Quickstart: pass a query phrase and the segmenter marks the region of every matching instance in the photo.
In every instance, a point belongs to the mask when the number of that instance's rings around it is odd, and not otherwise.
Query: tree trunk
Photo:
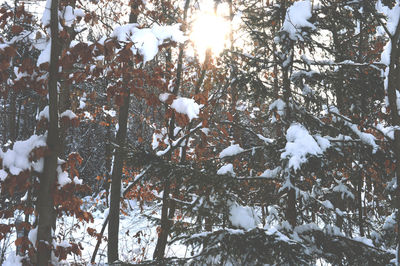
[[[282,68],[283,78],[283,97],[286,104],[286,119],[289,123],[291,119],[290,100],[291,95],[290,80],[290,68],[293,62],[289,63]],[[289,188],[287,193],[288,193],[287,205],[286,212],[286,218],[289,223],[294,227],[296,226],[296,205],[295,207],[296,201],[296,193],[294,188]],[[288,46],[288,51],[287,56],[293,57],[293,43],[291,40]],[[294,181],[290,172],[286,178],[289,178],[291,185]]]
[[[399,185],[397,185],[396,190],[396,195],[395,193],[396,198],[395,202],[396,210],[397,233],[397,253],[396,257],[397,261],[396,260],[396,265],[400,265],[400,190]],[[400,131],[396,129],[395,134],[395,138],[394,143],[396,159],[396,180],[397,184],[400,184]]]
[[[161,222],[159,234],[155,250],[153,256],[153,260],[158,260],[163,259],[165,254],[165,250],[167,243],[169,231],[171,224],[171,222],[169,218],[171,211],[169,210],[170,198],[169,200],[170,188],[170,176],[168,176],[165,182],[163,194],[163,201],[161,217]]]
[[[335,206],[337,208],[341,211],[344,211],[344,201],[341,197],[341,193],[336,193],[335,198],[336,199]],[[338,228],[342,230],[343,228],[343,224],[344,220],[342,216],[338,214],[336,214],[336,219],[335,224]]]
[[[116,138],[117,147],[115,151],[114,162],[112,173],[112,178],[110,200],[110,218],[108,230],[108,264],[118,260],[118,245],[119,223],[120,204],[121,182],[122,172],[125,154],[125,148],[127,129],[127,124],[129,108],[130,94],[129,88],[126,88],[125,95],[123,103],[119,109],[119,127]]]
[[[18,139],[20,130],[20,126],[21,114],[22,105],[21,101],[18,101],[18,110],[16,118],[15,126],[14,141],[17,139]]]
[[[71,104],[70,95],[72,85],[66,80],[61,80],[60,83],[59,106],[59,112],[60,114],[67,110],[71,108]],[[59,132],[60,146],[59,157],[65,159],[65,143],[67,135],[67,130],[68,128],[66,124],[61,123]],[[63,44],[63,48],[69,48],[72,41],[75,37],[76,33],[72,25],[71,27],[64,27],[67,31],[70,37]],[[74,8],[76,4],[76,0],[72,0],[74,1],[69,1],[69,5]]]
[[[172,224],[172,220],[174,216],[175,212],[175,203],[169,200],[170,188],[170,177],[169,175],[164,184],[162,209],[160,230],[155,250],[153,254],[153,259],[160,259],[164,258],[168,237]],[[172,93],[177,96],[180,88],[182,75],[183,66],[184,44],[180,44],[179,49],[178,61],[176,79],[175,86]],[[169,122],[169,137],[172,141],[174,139],[175,119],[174,113]],[[182,30],[184,33],[186,26],[187,13],[189,6],[191,0],[186,0],[184,8],[183,22],[183,26]],[[181,160],[182,159],[186,156],[182,156]]]
[[[16,96],[16,92],[11,90],[10,95],[9,114],[9,139],[13,145],[16,139]]]
[[[72,86],[65,81],[61,81],[60,84],[59,106],[59,112],[60,114],[69,109],[71,105],[70,104],[70,87]],[[59,132],[60,136],[60,146],[59,157],[64,159],[65,155],[65,142],[67,135],[67,125],[61,123]]]
[[[288,191],[287,207],[286,212],[286,218],[292,227],[295,227],[296,225],[296,217],[297,217],[295,204],[296,202],[296,196],[295,189],[291,188]],[[292,178],[291,177],[291,182],[293,182]]]
[[[37,265],[47,265],[50,261],[52,245],[52,229],[54,213],[54,203],[52,193],[57,175],[57,156],[59,152],[58,117],[58,102],[57,87],[58,61],[60,53],[60,49],[58,37],[58,0],[52,0],[51,7],[51,20],[50,24],[51,32],[51,52],[49,70],[48,92],[49,96],[49,120],[47,142],[49,153],[45,156],[43,173],[40,179],[40,186],[38,196],[38,203],[37,207],[38,211],[38,233],[37,238],[38,242],[37,261]]]
[[[391,49],[389,69],[388,78],[388,84],[387,91],[392,122],[392,126],[400,126],[400,121],[399,110],[397,104],[397,91],[399,88],[400,61],[399,63],[400,51],[399,43],[400,33],[400,19],[399,19],[395,33],[391,37]],[[400,265],[400,189],[399,185],[397,185],[395,195],[396,220],[397,224],[397,257],[396,255],[397,261],[396,265]],[[400,184],[400,131],[395,129],[394,136],[394,148],[396,169],[395,173],[396,173],[397,184],[398,184]]]
[[[125,149],[127,130],[127,126],[129,110],[130,96],[130,89],[125,82],[126,87],[124,94],[124,99],[122,104],[119,109],[119,115],[118,119],[119,127],[116,138],[117,147],[115,151],[114,162],[111,178],[112,179],[111,187],[109,215],[108,238],[108,264],[118,260],[118,246],[119,224],[120,204],[121,184],[122,172],[125,156]],[[138,14],[137,13],[138,4],[132,3],[129,21],[129,23],[137,23]]]
[[[357,186],[357,194],[358,202],[357,200],[358,208],[358,220],[360,235],[363,236],[364,236],[364,228],[363,224],[364,224],[363,220],[363,216],[362,199],[362,195],[363,179],[361,173],[360,174]]]
[[[109,206],[109,193],[111,176],[112,158],[112,154],[113,150],[111,142],[112,133],[111,130],[111,124],[112,120],[110,115],[107,115],[106,119],[107,127],[106,139],[105,156],[105,165],[106,171],[104,185],[103,184],[105,191],[106,195],[106,204],[108,208]]]

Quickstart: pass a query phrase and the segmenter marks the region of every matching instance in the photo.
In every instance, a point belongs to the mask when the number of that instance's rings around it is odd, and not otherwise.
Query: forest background
[[[257,265],[264,264],[376,265],[399,264],[400,222],[400,79],[400,4],[398,0],[305,0],[301,1],[245,0],[49,0],[45,1],[9,0],[0,2],[0,194],[0,265],[88,264],[92,263]]]

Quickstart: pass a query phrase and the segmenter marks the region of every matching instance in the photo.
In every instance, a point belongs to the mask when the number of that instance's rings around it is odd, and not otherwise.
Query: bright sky
[[[196,51],[200,57],[200,61],[204,61],[205,54],[207,49],[211,49],[212,52],[215,56],[222,52],[224,48],[228,45],[229,39],[230,26],[230,22],[221,17],[209,12],[199,12],[195,17],[195,19],[191,29],[191,32],[189,38],[193,41]]]
[[[230,46],[229,40],[229,36],[231,29],[229,18],[229,5],[226,3],[222,3],[218,4],[216,13],[215,10],[215,0],[199,0],[196,4],[194,13],[189,14],[189,22],[191,26],[190,30],[187,34],[192,42],[193,47],[188,47],[187,55],[197,55],[202,63],[204,60],[207,49],[211,49],[212,55],[217,57],[225,48]],[[46,0],[20,0],[25,2],[27,9],[35,14],[40,19],[42,15]],[[234,19],[233,24],[234,29],[238,28],[238,19]],[[13,6],[13,0],[4,0]]]
[[[190,55],[197,54],[201,62],[204,60],[207,49],[211,49],[213,56],[217,56],[226,48],[230,46],[230,42],[229,37],[231,29],[231,23],[229,19],[229,7],[228,3],[222,3],[218,4],[216,12],[215,11],[215,0],[199,0],[198,10],[190,16],[189,20],[192,24],[189,35],[189,37],[193,44],[194,51],[189,48],[188,53]],[[232,26],[234,31],[239,27],[239,20],[237,16],[233,19]]]

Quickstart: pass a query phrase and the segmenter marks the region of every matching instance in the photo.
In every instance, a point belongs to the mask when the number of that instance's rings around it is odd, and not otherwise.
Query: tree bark
[[[91,262],[92,264],[95,263],[95,259],[99,248],[100,246],[102,237],[106,227],[107,226],[109,221],[110,215],[108,214],[104,222],[100,233],[97,238],[97,242],[93,253],[91,258]],[[135,177],[135,181],[130,184],[123,192],[122,195],[124,199],[126,196],[130,191],[133,188],[138,184],[146,173],[150,169],[152,165],[150,164],[146,167],[145,167],[143,171]]]
[[[60,114],[67,110],[71,108],[70,94],[72,86],[68,81],[64,79],[65,80],[60,80],[60,84],[59,105],[59,112]],[[61,122],[59,132],[60,146],[59,157],[65,159],[65,141],[66,141],[68,126],[62,123]],[[64,42],[62,49],[69,47],[72,41],[75,37],[77,33],[75,31],[73,26],[69,27],[64,26],[70,37]],[[72,0],[74,1],[69,1],[69,5],[74,8],[76,4],[76,0]]]
[[[286,218],[292,227],[295,227],[296,225],[296,218],[297,216],[295,204],[296,202],[296,196],[295,189],[291,188],[288,191],[287,207],[286,212]],[[292,178],[291,177],[291,182],[293,182]]]
[[[292,64],[292,58],[291,63],[286,65],[282,67],[283,79],[283,97],[286,104],[286,119],[289,123],[291,119],[290,100],[291,95],[290,80],[290,68]],[[296,216],[297,218],[296,209],[296,193],[294,188],[289,188],[287,193],[288,193],[287,205],[286,212],[286,218],[293,228],[296,226]],[[287,56],[293,57],[293,42],[289,40],[288,48],[288,52]],[[286,178],[289,178],[290,182],[292,185],[294,181],[290,172]]]
[[[109,207],[109,194],[111,175],[112,160],[112,156],[113,148],[111,143],[112,137],[111,127],[112,119],[110,115],[107,115],[106,119],[107,127],[106,139],[105,154],[105,161],[106,159],[105,165],[106,171],[104,185],[106,200],[106,206]]]
[[[124,91],[124,99],[122,104],[119,109],[119,115],[118,119],[119,127],[116,138],[117,147],[115,151],[114,162],[111,178],[112,180],[111,186],[109,215],[108,238],[108,263],[112,263],[118,259],[118,246],[119,224],[120,204],[121,184],[122,172],[125,156],[125,149],[127,130],[127,126],[129,110],[130,96],[130,89],[125,81],[126,88]],[[129,23],[137,23],[138,15],[137,10],[138,6],[135,2],[131,6],[131,11],[129,21]]]
[[[170,189],[170,177],[169,175],[164,184],[163,200],[161,217],[161,221],[160,230],[155,250],[153,254],[153,259],[159,260],[164,258],[168,237],[171,228],[173,224],[172,220],[174,216],[175,212],[175,203],[169,200]],[[177,95],[179,91],[181,83],[183,66],[184,45],[183,43],[179,45],[179,50],[177,70],[175,86],[173,90],[173,94]],[[169,121],[169,137],[172,141],[174,139],[175,119],[174,114]],[[183,26],[182,31],[184,32],[186,27],[187,13],[190,4],[190,0],[186,0],[184,8],[183,22]],[[183,155],[181,159],[184,157]]]
[[[70,104],[70,88],[72,86],[65,81],[61,81],[60,84],[59,106],[59,112],[60,114],[69,109],[71,105]],[[59,157],[64,159],[65,155],[65,143],[67,135],[67,125],[61,123],[59,132],[60,136],[60,146]]]
[[[357,193],[358,203],[357,201],[358,209],[358,220],[360,235],[363,236],[364,236],[364,229],[363,214],[362,197],[363,179],[362,175],[360,174],[357,186]]]
[[[112,173],[112,178],[110,200],[110,218],[108,230],[108,264],[118,260],[118,244],[119,224],[120,202],[121,182],[123,165],[125,156],[125,148],[127,129],[127,124],[129,108],[130,92],[128,87],[125,91],[125,95],[123,103],[119,109],[119,127],[116,138],[117,147],[115,151],[114,162]]]
[[[57,92],[58,72],[58,61],[60,53],[60,48],[58,36],[58,0],[52,0],[51,7],[51,20],[50,24],[51,34],[51,52],[49,70],[48,92],[49,96],[49,120],[47,142],[49,153],[45,156],[43,173],[40,179],[40,186],[38,196],[38,203],[37,207],[38,211],[38,233],[37,238],[38,242],[37,255],[37,265],[46,265],[50,262],[52,245],[52,229],[54,213],[54,204],[52,192],[54,188],[55,182],[57,175],[57,156],[59,152],[58,117],[58,96]]]
[[[170,202],[169,198],[170,190],[170,176],[168,176],[165,182],[163,194],[163,202],[161,216],[161,222],[159,234],[155,250],[153,255],[153,259],[158,260],[163,259],[165,254],[165,250],[167,243],[168,238],[169,230],[171,226],[171,222],[169,218],[170,210],[169,206]]]
[[[399,63],[400,55],[399,39],[400,37],[400,18],[394,35],[390,36],[391,42],[391,50],[389,67],[387,92],[388,96],[390,112],[393,126],[400,126],[400,121],[399,110],[397,104],[397,91],[399,88],[400,61]],[[400,265],[400,185],[400,131],[397,129],[395,129],[394,136],[394,149],[396,169],[395,171],[397,183],[398,184],[395,193],[395,208],[396,212],[397,234],[397,255],[396,257],[397,261],[397,265]]]
[[[12,145],[13,145],[16,139],[16,103],[17,105],[16,98],[16,92],[11,90],[10,95],[9,114],[9,139],[12,143]]]

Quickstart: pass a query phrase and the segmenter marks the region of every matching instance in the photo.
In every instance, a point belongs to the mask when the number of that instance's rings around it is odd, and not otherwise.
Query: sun
[[[191,32],[189,36],[190,40],[193,42],[195,50],[200,58],[200,61],[204,61],[205,56],[207,49],[210,49],[213,55],[219,55],[223,51],[227,44],[230,30],[230,23],[225,19],[212,13],[200,13],[195,16],[195,18],[191,28]]]

